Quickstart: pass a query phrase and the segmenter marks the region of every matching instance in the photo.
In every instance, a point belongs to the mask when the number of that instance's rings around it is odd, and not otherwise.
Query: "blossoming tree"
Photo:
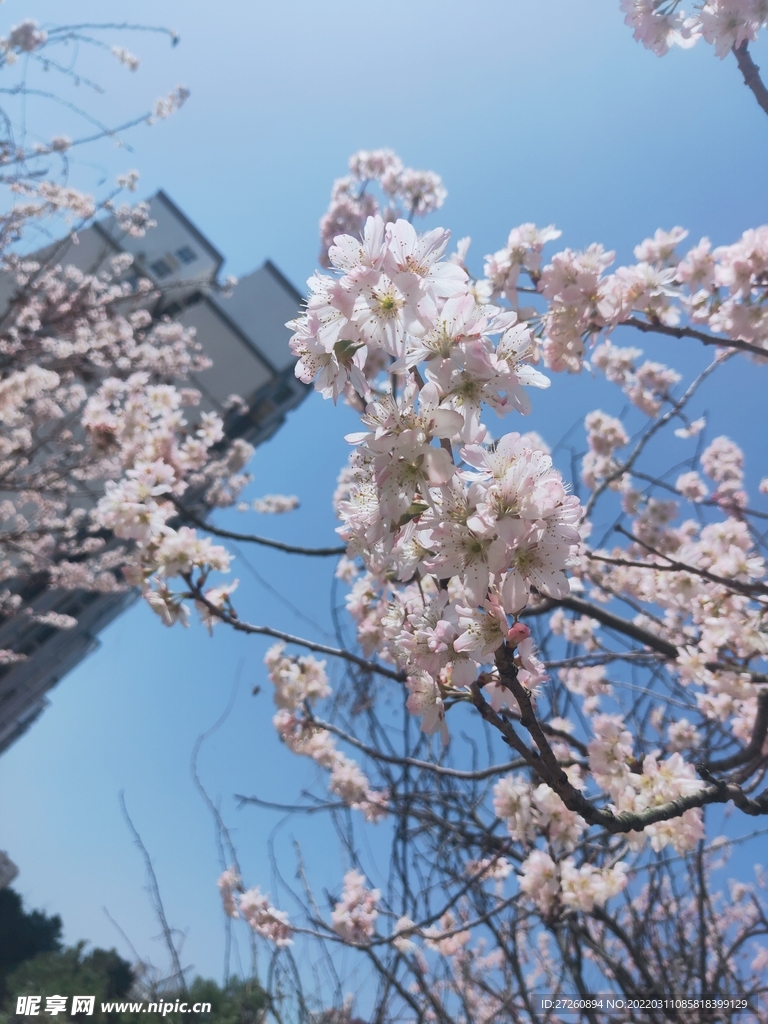
[[[350,178],[338,182],[322,228],[360,210],[360,235],[337,235],[327,254],[333,272],[312,278],[306,314],[291,325],[298,373],[331,400],[343,397],[361,411],[363,430],[347,437],[353,452],[340,478],[335,503],[345,547],[337,574],[351,586],[346,605],[356,624],[360,654],[285,638],[347,661],[360,712],[341,725],[316,710],[332,694],[324,662],[274,647],[265,660],[275,691],[275,726],[287,746],[327,771],[330,797],[373,823],[394,817],[387,895],[367,882],[355,843],[347,851],[353,863],[331,914],[322,914],[308,890],[305,922],[292,923],[257,890],[245,890],[235,866],[219,880],[227,911],[282,948],[299,931],[361,948],[378,971],[381,1019],[468,1021],[559,1019],[532,991],[585,996],[608,981],[626,996],[714,998],[727,1020],[726,996],[754,997],[766,987],[768,918],[754,888],[742,883],[726,897],[711,892],[709,876],[725,853],[722,842],[707,842],[705,808],[730,803],[748,820],[768,813],[768,794],[761,786],[768,758],[763,512],[747,498],[742,450],[724,435],[697,445],[686,471],[667,481],[664,432],[693,447],[706,425],[686,412],[701,383],[733,357],[766,362],[765,284],[768,267],[768,228],[713,250],[706,239],[681,254],[684,230],[661,231],[635,248],[637,263],[610,271],[614,256],[601,246],[543,254],[560,232],[522,224],[474,279],[466,268],[466,240],[449,256],[446,230],[418,233],[397,207],[398,158],[384,151],[353,156]],[[621,390],[640,414],[636,430],[601,409],[587,412],[579,498],[570,492],[540,437],[513,430],[490,438],[484,410],[501,417],[530,410],[527,388],[549,386],[549,373],[581,373],[587,364]],[[618,327],[675,337],[713,350],[692,381],[615,340]],[[244,632],[280,634],[245,621],[226,592],[188,571],[183,576],[206,621],[217,618]],[[466,749],[456,758],[451,725],[463,705],[488,726],[486,762]],[[165,586],[164,537],[145,549],[145,587]],[[406,721],[396,736],[385,703],[395,687],[423,734],[415,741]],[[436,207],[440,193],[434,176],[423,176],[419,202]],[[372,181],[395,202],[370,210]],[[584,1019],[604,1019],[585,1001]],[[693,1002],[688,1019],[704,1019]]]
[[[129,204],[122,198],[137,187],[135,171],[120,177],[114,190],[98,198],[68,185],[72,155],[82,147],[172,114],[185,100],[188,92],[181,86],[157,101],[153,109],[125,124],[111,127],[97,122],[84,107],[67,101],[75,127],[87,125],[81,138],[58,135],[44,143],[12,104],[41,98],[63,103],[60,91],[42,92],[32,75],[40,70],[91,85],[73,66],[70,55],[83,45],[105,49],[134,72],[139,59],[121,46],[110,47],[103,39],[106,26],[84,25],[43,30],[27,19],[0,41],[0,70],[18,77],[5,91],[9,105],[0,118],[0,181],[10,202],[0,220],[0,424],[0,621],[19,619],[60,630],[76,623],[72,616],[36,610],[34,599],[46,590],[111,592],[129,587],[120,570],[132,537],[147,536],[160,525],[158,519],[134,526],[118,539],[92,520],[93,507],[112,481],[128,473],[138,507],[145,497],[172,480],[213,502],[226,500],[246,479],[240,472],[252,452],[245,443],[222,448],[222,424],[213,413],[186,420],[183,413],[200,399],[198,393],[182,384],[190,372],[208,365],[191,330],[151,312],[159,295],[152,282],[133,271],[131,256],[120,255],[89,271],[67,265],[64,258],[78,231],[100,214],[113,215],[117,230],[136,237],[152,227],[147,203]],[[24,651],[8,646],[0,651],[0,667],[25,659]],[[163,458],[162,482],[133,467]]]
[[[146,320],[137,312],[119,332],[86,332],[86,351],[104,380],[87,400],[75,373],[60,396],[62,367],[77,354],[78,330],[32,331],[37,348],[12,348],[8,406],[20,421],[19,443],[29,446],[46,418],[64,425],[69,408],[81,418],[92,477],[115,476],[95,511],[47,524],[45,534],[90,545],[108,530],[133,546],[128,576],[167,625],[185,619],[192,604],[205,622],[278,639],[265,660],[276,700],[275,728],[291,753],[312,759],[328,782],[328,812],[345,816],[342,836],[350,866],[328,908],[307,887],[303,905],[288,912],[242,880],[235,854],[219,882],[226,914],[241,919],[274,948],[277,971],[298,936],[355,950],[373,969],[372,1020],[476,1022],[561,1020],[557,1006],[534,999],[534,991],[578,997],[582,1020],[610,1020],[589,994],[605,989],[653,1003],[628,1019],[701,1019],[712,1009],[724,1021],[768,990],[768,921],[758,879],[716,893],[712,878],[733,842],[710,833],[724,804],[747,823],[768,815],[768,693],[763,482],[748,496],[742,450],[726,435],[705,439],[706,423],[688,413],[699,388],[729,360],[750,360],[757,372],[768,359],[768,227],[754,228],[727,246],[685,245],[687,231],[675,226],[637,244],[634,263],[614,268],[614,254],[596,242],[583,252],[555,248],[560,231],[523,223],[473,276],[465,238],[452,249],[448,230],[417,231],[412,220],[440,208],[446,195],[437,175],[406,168],[392,151],[356,153],[321,222],[323,270],[310,279],[306,313],[290,325],[298,375],[328,399],[347,402],[361,414],[335,499],[342,545],[320,549],[278,544],[289,554],[337,558],[358,643],[334,648],[249,622],[235,602],[235,584],[210,577],[229,568],[227,549],[206,536],[270,543],[200,522],[185,506],[185,491],[209,463],[220,427],[209,421],[190,434],[178,417],[183,396],[166,383],[147,389]],[[733,51],[750,90],[763,106],[766,93],[747,47],[768,18],[765,0],[706,0],[688,18],[674,0],[622,0],[635,35],[658,53],[704,38],[721,56]],[[586,447],[576,480],[562,477],[544,440],[516,420],[561,373],[583,374]],[[690,379],[625,342],[649,333],[698,349],[706,361]],[[377,828],[391,844],[388,875],[374,885],[354,836],[357,828]],[[634,410],[623,418],[589,406],[587,369],[613,385]],[[669,476],[669,444],[688,445],[685,472]],[[175,377],[189,347],[162,334]],[[38,270],[20,265],[24,295],[36,294]],[[326,668],[329,657],[345,668],[334,694]],[[88,295],[126,296],[89,282]],[[53,273],[46,291],[70,287]],[[36,473],[41,460],[27,457],[25,472]],[[240,468],[213,462],[220,477]],[[90,333],[109,338],[103,355]]]

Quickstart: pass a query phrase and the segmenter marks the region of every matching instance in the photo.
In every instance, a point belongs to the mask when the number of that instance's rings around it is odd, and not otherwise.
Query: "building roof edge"
[[[177,218],[182,222],[186,229],[190,231],[203,247],[207,249],[210,255],[212,255],[216,263],[216,274],[220,270],[224,262],[224,257],[216,248],[189,219],[163,189],[159,189],[153,198],[157,198],[166,205]]]
[[[300,304],[305,301],[305,297],[296,287],[268,257],[262,267],[267,269],[272,275],[296,300]]]

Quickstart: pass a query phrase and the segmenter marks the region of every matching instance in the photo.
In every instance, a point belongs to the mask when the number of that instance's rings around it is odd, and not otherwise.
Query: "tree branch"
[[[712,803],[726,803],[731,801],[745,813],[752,816],[768,814],[768,789],[756,799],[749,798],[738,785],[715,780],[703,764],[697,765],[697,772],[708,785],[689,795],[636,813],[627,811],[616,814],[604,808],[595,806],[574,787],[558,762],[534,713],[530,691],[519,682],[514,661],[514,649],[505,644],[495,654],[501,684],[513,694],[521,711],[520,719],[538,748],[539,755],[529,749],[508,723],[488,705],[477,685],[473,685],[473,702],[485,720],[499,730],[507,742],[514,746],[535,770],[541,779],[555,791],[568,809],[574,811],[590,824],[600,826],[613,834],[642,831],[651,824],[679,817],[690,809],[699,808]]]
[[[255,635],[264,635],[285,641],[287,643],[302,646],[312,651],[343,659],[365,670],[373,672],[399,682],[405,682],[405,674],[370,661],[351,652],[315,642],[266,626],[258,626],[240,620],[235,614],[213,604],[207,598],[198,584],[194,582],[190,576],[183,576],[192,591],[187,595],[206,608],[217,619],[229,625],[237,631]]]
[[[183,991],[187,993],[187,985],[184,970],[181,965],[178,951],[173,938],[173,933],[166,916],[157,878],[154,869],[150,855],[128,812],[123,791],[119,792],[119,800],[122,813],[135,842],[143,857],[148,879],[148,890],[153,904],[153,908],[160,922],[166,946],[170,956],[174,972],[171,980],[177,981]]]
[[[244,534],[215,527],[201,519],[178,502],[174,502],[182,518],[213,535],[226,539],[243,542],[258,544],[288,553],[313,556],[340,556],[345,554],[347,550],[346,546],[312,548],[294,545],[255,535]]]
[[[650,568],[663,571],[685,572],[699,576],[711,582],[725,587],[740,593],[748,597],[754,597],[756,593],[761,594],[768,593],[768,587],[762,583],[749,584],[730,578],[723,577],[713,573],[706,569],[693,566],[687,563],[676,561],[645,542],[619,524],[616,531],[636,543],[655,556],[662,558],[667,562],[667,566],[632,561],[614,560],[614,564],[622,564],[644,568]],[[612,559],[602,556],[588,553],[587,557],[610,563]]]
[[[661,654],[667,659],[676,660],[679,651],[675,645],[627,620],[591,603],[576,597],[570,596],[562,599],[548,599],[540,605],[525,610],[520,617],[524,618],[547,613],[556,607],[563,607],[594,618],[604,625],[636,640]]]
[[[768,115],[768,91],[759,74],[759,68],[752,59],[748,51],[748,43],[746,39],[739,47],[734,47],[733,52],[735,56],[745,84],[753,94],[758,104],[764,112]]]
[[[499,774],[503,774],[525,766],[528,762],[520,759],[474,771],[460,770],[405,756],[389,755],[374,749],[333,724],[312,716],[309,720],[319,728],[330,732],[375,760],[398,766],[415,768],[448,777],[471,781],[483,780]]]
[[[658,322],[647,322],[631,316],[626,320],[621,322],[620,326],[630,326],[644,333],[659,333],[680,339],[691,338],[698,340],[705,345],[711,345],[743,351],[768,359],[768,350],[740,339],[720,338],[689,327],[677,327],[665,325]]]
[[[737,753],[721,760],[707,763],[706,768],[710,771],[726,771],[747,763],[761,754],[764,742],[768,733],[768,690],[764,690],[757,697],[757,711],[750,741],[744,749]]]

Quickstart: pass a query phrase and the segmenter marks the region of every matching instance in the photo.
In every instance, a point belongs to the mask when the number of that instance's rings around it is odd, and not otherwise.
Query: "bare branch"
[[[314,805],[286,804],[265,800],[255,796],[247,796],[240,794],[235,794],[235,798],[241,807],[247,804],[251,804],[268,809],[291,813],[300,813],[313,814],[335,809],[342,809],[347,806],[343,803],[338,801],[334,802],[321,802]]]
[[[466,771],[443,766],[430,762],[404,756],[388,755],[365,744],[340,728],[328,722],[313,717],[310,719],[314,725],[339,737],[375,760],[399,766],[412,767],[448,777],[471,781],[489,778],[499,774],[503,774],[525,766],[527,761],[519,759],[476,771]]]
[[[758,104],[764,112],[768,115],[768,89],[763,82],[759,73],[759,67],[754,62],[748,50],[748,41],[745,40],[739,47],[734,47],[733,52],[735,56],[745,84],[753,94]]]
[[[204,606],[214,617],[227,624],[237,631],[248,634],[269,636],[316,652],[343,659],[365,670],[381,675],[399,682],[405,682],[405,674],[370,661],[349,651],[314,642],[267,626],[258,626],[243,621],[236,617],[235,613],[212,604],[201,590],[200,585],[194,582],[190,576],[184,576],[192,592],[188,596]]]
[[[202,520],[189,510],[176,501],[175,503],[182,517],[198,527],[218,537],[242,542],[258,544],[288,553],[303,555],[327,557],[344,555],[347,550],[346,546],[313,548],[293,545],[267,538],[250,534],[243,534],[216,527]]]
[[[749,762],[761,754],[763,746],[768,730],[768,690],[763,690],[758,697],[758,706],[752,733],[749,743],[742,751],[721,760],[707,763],[706,767],[710,771],[726,771]]]
[[[675,660],[679,652],[675,645],[621,617],[616,615],[597,605],[576,597],[570,596],[562,599],[548,599],[541,604],[526,609],[519,617],[523,618],[545,614],[557,607],[563,607],[591,617],[608,627],[637,640],[668,659]]]
[[[768,359],[768,350],[739,339],[722,338],[708,334],[690,327],[675,327],[662,324],[657,321],[651,322],[644,321],[634,317],[621,322],[621,326],[630,326],[644,333],[657,333],[681,339],[686,338],[692,338],[700,341],[705,345],[712,345],[728,349],[733,349],[750,353],[759,356],[763,359]]]
[[[149,890],[155,912],[160,922],[166,946],[170,955],[174,972],[174,980],[178,979],[181,988],[186,993],[187,987],[183,969],[181,965],[177,948],[173,938],[173,933],[166,916],[160,892],[159,885],[149,853],[127,810],[123,791],[120,791],[119,798],[122,814],[143,857],[149,882]]]

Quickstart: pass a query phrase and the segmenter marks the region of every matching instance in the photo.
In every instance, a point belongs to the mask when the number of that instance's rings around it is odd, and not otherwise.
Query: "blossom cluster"
[[[732,50],[756,39],[758,32],[768,24],[768,7],[763,0],[698,0],[690,16],[678,8],[679,0],[621,0],[621,9],[625,14],[625,23],[633,29],[635,39],[661,57],[674,45],[689,49],[701,38],[715,47],[715,54],[722,59]]]
[[[280,514],[289,512],[298,507],[299,500],[296,496],[290,495],[269,494],[257,499],[254,499],[250,507],[255,511],[262,514]],[[247,510],[248,506],[242,510]]]
[[[626,887],[628,881],[626,864],[622,862],[608,868],[600,868],[587,862],[578,867],[571,856],[556,862],[546,851],[534,850],[525,860],[521,868],[520,888],[537,906],[543,914],[550,915],[557,906],[590,912],[595,906],[601,907]]]
[[[325,668],[326,662],[318,660],[311,656],[301,657],[284,655],[284,644],[279,643],[271,647],[265,656],[264,662],[267,667],[270,679],[275,687],[274,700],[277,707],[281,709],[294,710],[301,707],[306,700],[311,703],[330,695],[331,690]]]
[[[220,480],[231,468],[231,453],[223,459],[211,453],[221,436],[221,423],[204,414],[196,428],[188,427],[181,410],[197,403],[200,394],[178,383],[208,365],[192,332],[175,322],[153,317],[145,307],[155,298],[150,281],[130,281],[131,256],[117,256],[97,274],[6,253],[2,261],[4,273],[16,282],[17,291],[7,313],[0,348],[7,367],[0,380],[0,418],[5,428],[0,447],[4,483],[0,580],[17,582],[34,573],[57,589],[116,590],[126,587],[118,572],[128,558],[125,541],[138,540],[140,544],[171,529],[165,525],[175,509],[160,496]],[[88,196],[71,196],[41,183],[35,189],[45,202],[28,215],[37,217],[61,208],[90,214],[94,206]],[[214,561],[223,569],[228,556],[219,550]],[[174,618],[169,604],[163,613],[167,620]],[[100,505],[93,505],[100,492],[105,495]],[[166,543],[163,559],[171,557]],[[240,453],[245,462],[250,450]]]
[[[493,814],[480,797],[470,808],[481,837],[469,855],[439,870],[455,892],[482,891],[482,914],[499,905],[516,861],[519,892],[544,922],[602,909],[627,886],[633,858],[670,849],[685,857],[704,838],[703,796],[714,793],[705,758],[727,749],[757,765],[768,750],[754,751],[766,678],[754,665],[768,653],[760,537],[750,527],[743,451],[727,436],[704,440],[705,418],[689,419],[678,371],[612,339],[619,325],[666,333],[706,328],[727,348],[729,340],[768,351],[763,314],[767,268],[765,228],[746,233],[738,244],[713,249],[706,240],[679,257],[685,230],[658,231],[635,248],[636,264],[610,272],[614,256],[599,245],[543,255],[560,232],[527,224],[513,229],[504,248],[485,258],[484,277],[475,281],[466,266],[467,241],[448,256],[448,233],[438,228],[419,234],[407,220],[371,208],[356,211],[357,227],[326,241],[330,272],[312,276],[305,314],[290,323],[297,376],[336,402],[340,397],[361,414],[361,429],[347,437],[352,450],[334,499],[346,549],[336,574],[350,586],[346,601],[363,655],[403,685],[402,698],[425,732],[447,741],[451,707],[471,701],[521,755],[517,768],[493,784]],[[337,727],[317,721],[314,705],[330,696],[325,666],[312,657],[289,657],[280,645],[266,655],[278,710],[273,722],[286,745],[330,772],[329,790],[374,822],[384,808],[401,814],[396,798],[374,790],[360,767],[336,748]],[[608,406],[588,412],[580,482],[591,495],[584,506],[569,491],[539,436],[510,430],[491,437],[487,416],[530,411],[528,388],[549,385],[541,369],[596,372],[622,391],[633,408],[619,417]],[[389,941],[426,974],[427,954],[450,959],[454,977],[468,978],[485,960],[460,897],[449,908],[415,922],[416,913],[399,918]],[[342,941],[361,947],[375,937],[381,896],[358,870],[348,872],[331,924]],[[695,438],[696,452],[668,478],[649,477],[640,454],[659,427],[669,424],[680,444]],[[629,542],[612,546],[610,531],[591,547],[592,508],[602,496]],[[610,826],[612,815],[636,816],[637,830],[591,840],[585,802]],[[350,162],[356,182],[384,179],[394,155],[363,153]],[[461,996],[481,1014],[498,1012],[499,1005],[468,984]],[[418,815],[445,836],[426,795],[418,794]],[[390,753],[380,760],[417,770],[412,751],[400,762]],[[440,808],[455,805],[436,787]],[[527,622],[538,623],[538,650]],[[685,501],[693,507],[689,519],[679,517]]]
[[[48,33],[43,29],[39,28],[37,22],[31,19],[27,19],[12,28],[8,36],[0,41],[0,48],[6,51],[15,51],[23,53],[30,53],[42,47],[48,39]]]
[[[273,943],[279,948],[294,944],[291,936],[293,931],[286,913],[270,905],[269,896],[262,893],[258,886],[245,891],[240,877],[235,868],[230,867],[221,874],[218,883],[224,911],[229,918],[241,917],[257,934]]]
[[[535,786],[516,776],[506,776],[494,785],[494,811],[497,817],[506,821],[507,829],[512,839],[524,845],[532,844],[539,835],[546,835],[551,846],[560,851],[570,851],[575,848],[586,826],[582,818],[565,806],[559,796],[546,784]],[[575,765],[567,769],[568,778],[576,788],[583,789],[579,766]]]
[[[129,51],[124,47],[116,45],[111,48],[112,54],[117,60],[131,71],[136,71],[140,65],[140,59],[134,54]]]
[[[94,511],[93,522],[114,532],[115,536],[134,541],[131,564],[125,573],[130,583],[141,586],[148,603],[167,625],[188,620],[187,606],[168,588],[171,578],[188,576],[193,570],[227,572],[231,563],[229,552],[192,528],[170,524],[178,512],[176,501],[191,487],[210,504],[229,504],[248,478],[240,472],[250,459],[252,446],[235,441],[222,458],[214,453],[223,436],[223,425],[216,413],[202,413],[198,427],[189,426],[182,413],[183,405],[197,402],[197,393],[170,385],[149,386],[146,374],[132,374],[125,382],[112,377],[87,401],[82,422],[94,440],[109,444],[115,469]],[[201,619],[209,625],[213,622],[209,605],[219,607],[227,601],[234,586],[210,588],[206,593],[207,604],[200,602]]]
[[[164,120],[180,109],[189,97],[190,93],[189,89],[183,86],[179,85],[165,96],[157,99],[154,106],[153,115],[150,121],[155,120]]]
[[[549,381],[527,361],[533,338],[514,311],[503,311],[477,295],[463,266],[445,257],[449,233],[438,228],[419,236],[407,221],[370,216],[360,239],[338,235],[328,253],[336,274],[312,277],[306,314],[292,323],[297,375],[334,400],[344,394],[363,405],[363,431],[346,438],[355,448],[339,488],[336,505],[349,555],[361,557],[368,571],[352,592],[360,597],[360,635],[364,648],[376,646],[364,635],[368,620],[379,618],[389,657],[408,671],[409,709],[424,716],[428,731],[442,727],[440,687],[468,687],[507,636],[511,621],[527,604],[532,590],[559,598],[569,591],[565,571],[578,541],[579,503],[567,491],[549,456],[516,433],[507,434],[492,446],[485,444],[484,405],[500,415],[531,410],[525,386],[546,387]],[[393,577],[406,585],[391,586]]]
[[[264,660],[275,688],[274,697],[278,710],[273,720],[277,733],[292,752],[309,757],[330,773],[328,786],[330,791],[352,809],[360,810],[368,821],[377,822],[387,814],[388,796],[386,792],[373,789],[367,777],[356,762],[337,749],[334,737],[311,718],[301,712],[304,708],[330,695],[331,690],[325,670],[325,664],[310,656],[300,657],[284,655],[284,644],[275,644],[267,653]]]
[[[680,257],[675,249],[689,234],[682,227],[659,231],[634,248],[638,262],[607,273],[616,255],[595,242],[582,252],[564,248],[542,267],[542,248],[561,234],[552,227],[541,229],[527,223],[511,232],[505,248],[486,258],[483,278],[474,285],[479,294],[507,300],[516,310],[519,306],[520,273],[526,274],[535,291],[547,301],[543,311],[529,305],[520,311],[535,329],[536,339],[533,351],[553,371],[580,372],[590,349],[602,335],[604,342],[595,348],[589,362],[622,388],[635,406],[652,416],[681,377],[663,364],[647,361],[637,364],[641,349],[614,346],[607,337],[624,322],[676,329],[685,317],[696,329],[708,328],[714,336],[768,350],[768,315],[765,304],[765,282],[768,271],[768,226],[747,230],[735,244],[713,247],[706,237]]]
[[[598,714],[592,720],[593,739],[589,743],[589,764],[594,780],[603,791],[611,796],[614,805],[618,811],[640,812],[699,792],[705,785],[696,775],[693,765],[686,763],[677,751],[660,763],[658,753],[647,754],[640,765],[634,763],[632,737],[620,715]],[[652,848],[657,852],[670,843],[678,853],[692,849],[704,835],[703,816],[701,808],[691,808],[672,820],[648,824],[642,832],[633,834],[629,840],[636,850],[649,838]]]
[[[330,266],[329,249],[338,235],[359,236],[368,217],[379,214],[388,222],[404,217],[424,216],[442,206],[447,194],[440,177],[431,171],[420,171],[407,167],[391,149],[381,149],[372,151],[358,151],[349,160],[349,175],[336,180],[333,185],[329,207],[320,222],[321,249],[320,260],[324,266]],[[370,191],[372,185],[377,185],[381,192],[383,206]]]
[[[343,891],[331,915],[332,926],[337,935],[353,945],[365,945],[374,934],[377,919],[379,914],[378,905],[381,895],[379,889],[366,889],[366,877],[356,869],[345,873]]]

